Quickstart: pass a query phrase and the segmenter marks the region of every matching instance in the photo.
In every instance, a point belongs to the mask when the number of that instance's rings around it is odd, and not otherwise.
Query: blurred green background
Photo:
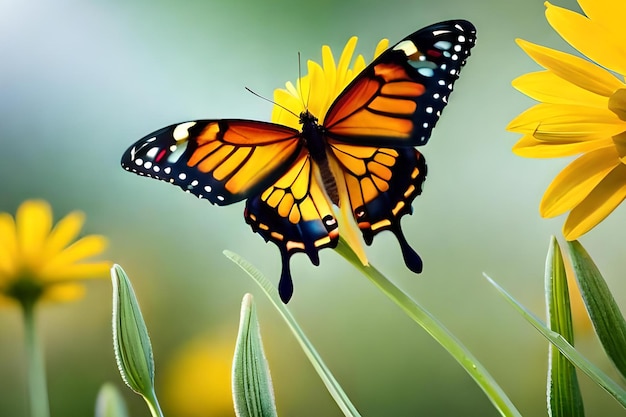
[[[132,142],[164,125],[196,118],[236,117],[268,120],[272,106],[243,90],[246,86],[265,96],[297,77],[297,51],[306,59],[320,60],[322,44],[330,44],[337,57],[350,35],[360,36],[357,50],[369,59],[378,40],[387,36],[393,43],[420,27],[445,19],[464,18],[476,24],[479,39],[443,117],[423,152],[430,168],[423,195],[414,202],[414,214],[402,220],[408,239],[425,260],[425,270],[419,277],[406,270],[393,235],[382,233],[368,250],[371,262],[435,314],[481,359],[525,416],[545,415],[546,342],[496,294],[480,274],[487,272],[536,313],[543,316],[543,268],[550,234],[560,236],[561,218],[546,221],[538,216],[538,204],[545,188],[567,161],[525,160],[509,152],[518,137],[503,130],[509,120],[533,103],[510,87],[512,78],[538,68],[513,42],[518,37],[564,50],[571,50],[550,28],[543,17],[543,0],[397,0],[157,1],[0,0],[0,211],[13,212],[25,198],[44,198],[51,202],[57,219],[77,208],[88,213],[86,233],[102,233],[111,240],[107,258],[122,265],[133,280],[155,347],[158,389],[165,391],[176,355],[191,340],[213,340],[217,346],[234,344],[241,298],[246,291],[255,294],[281,416],[337,416],[341,414],[278,315],[246,276],[221,254],[224,248],[240,253],[276,282],[280,272],[279,250],[252,233],[243,220],[243,203],[219,209],[162,183],[133,176],[120,168],[119,157]],[[363,416],[494,416],[498,415],[481,391],[445,351],[333,251],[324,250],[320,267],[313,267],[303,254],[292,258],[295,292],[290,308]],[[38,317],[45,345],[52,414],[56,416],[91,416],[98,387],[107,379],[121,385],[114,361],[110,331],[111,284],[104,280],[90,282],[86,299],[72,304],[43,306]],[[25,361],[19,310],[0,309],[0,416],[27,416]],[[620,305],[626,305],[622,240],[626,213],[623,207],[581,240],[602,269]],[[611,416],[625,415],[615,401],[581,376],[588,414]],[[611,375],[617,377],[583,320],[576,335],[579,348]],[[133,416],[149,416],[140,399],[124,389]],[[164,399],[167,416],[191,416]],[[579,10],[574,0],[558,0],[557,5]],[[234,415],[230,411],[203,415]]]

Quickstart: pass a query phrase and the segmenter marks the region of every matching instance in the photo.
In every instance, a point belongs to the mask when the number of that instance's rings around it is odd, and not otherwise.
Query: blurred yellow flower
[[[234,341],[218,338],[200,337],[185,344],[174,356],[164,373],[164,379],[162,400],[166,414],[181,417],[229,417],[234,415],[234,409],[231,390],[231,372],[234,347]]]
[[[353,66],[350,67],[358,39],[355,35],[346,43],[337,65],[329,45],[322,46],[322,65],[312,61],[307,62],[308,74],[298,79],[295,86],[290,82],[286,82],[286,89],[279,88],[274,91],[274,100],[276,104],[273,108],[271,120],[275,123],[285,125],[300,130],[301,128],[299,116],[303,111],[307,110],[319,120],[323,121],[327,111],[335,100],[349,83],[367,66],[364,57],[360,54],[355,58]],[[364,248],[358,233],[358,228],[354,222],[350,210],[347,191],[341,189],[339,193],[340,201],[339,223],[340,236],[345,239],[364,265],[368,264]],[[373,60],[386,50],[389,44],[388,39],[383,39],[376,45]],[[333,162],[329,162],[333,170]],[[338,183],[339,188],[343,185]]]
[[[70,213],[53,227],[52,211],[50,205],[42,200],[28,200],[21,204],[14,219],[9,213],[0,213],[0,302],[10,300],[31,304],[41,299],[59,301],[68,301],[80,297],[85,290],[77,281],[94,277],[103,278],[107,276],[110,268],[110,262],[82,262],[89,258],[99,254],[105,249],[106,241],[104,237],[97,235],[90,235],[76,240],[84,222],[85,215],[77,211]]]
[[[534,60],[547,70],[523,75],[512,82],[513,86],[530,97],[541,102],[513,119],[506,129],[525,134],[512,149],[519,156],[539,158],[561,157],[580,155],[555,178],[546,191],[540,204],[540,212],[543,217],[554,217],[570,211],[563,227],[563,234],[567,240],[574,240],[593,228],[611,213],[626,197],[626,84],[622,81],[626,71],[626,30],[623,23],[626,12],[626,2],[619,0],[578,0],[584,15],[546,3],[546,17],[551,26],[571,45],[586,56],[588,60],[521,40],[517,41],[519,46]],[[620,74],[619,79],[613,73]]]

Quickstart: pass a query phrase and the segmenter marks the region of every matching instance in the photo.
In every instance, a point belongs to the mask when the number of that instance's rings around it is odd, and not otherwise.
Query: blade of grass
[[[281,300],[276,289],[268,279],[262,275],[262,273],[246,260],[231,251],[225,250],[224,255],[236,264],[253,279],[256,284],[260,287],[285,321],[325,385],[327,389],[346,417],[356,417],[360,415],[330,371],[323,361],[294,318]]]
[[[569,252],[582,297],[597,335],[605,351],[621,375],[626,379],[626,323],[623,316],[604,279],[590,256],[578,241],[568,242]]]
[[[435,339],[467,372],[484,392],[495,407],[504,416],[522,416],[505,393],[485,368],[459,340],[440,322],[428,311],[405,293],[371,265],[364,266],[349,246],[340,238],[336,251],[352,264],[355,268],[361,272],[410,317]]]
[[[545,279],[545,288],[547,319],[550,329],[562,335],[567,342],[573,345],[574,335],[569,297],[569,291],[565,267],[560,248],[555,237],[552,237],[550,243],[546,264]],[[552,417],[584,417],[583,401],[579,386],[575,366],[549,342],[547,390],[548,413]]]
[[[547,339],[565,356],[575,365],[592,379],[596,383],[604,389],[623,406],[626,407],[626,391],[611,379],[601,370],[587,359],[564,339],[561,335],[549,329],[532,313],[519,303],[507,292],[485,273],[483,275],[509,303],[534,327]]]

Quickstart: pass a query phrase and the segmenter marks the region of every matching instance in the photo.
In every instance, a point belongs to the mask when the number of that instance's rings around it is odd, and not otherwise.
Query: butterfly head
[[[299,123],[304,126],[309,125],[314,125],[318,124],[318,118],[311,114],[308,109],[303,111],[302,111],[299,116]]]

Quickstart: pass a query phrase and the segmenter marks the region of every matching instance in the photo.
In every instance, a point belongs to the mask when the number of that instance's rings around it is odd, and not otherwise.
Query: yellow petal
[[[571,211],[563,227],[563,234],[567,240],[574,240],[590,230],[607,217],[626,197],[626,165],[620,164],[614,168],[582,202]]]
[[[572,209],[585,199],[598,184],[614,169],[616,165],[620,164],[616,150],[613,145],[584,154],[574,161],[558,174],[547,189],[540,204],[540,212],[543,217],[554,217]]]
[[[616,38],[616,42],[622,44],[626,44],[626,33],[623,29],[624,25],[624,16],[626,16],[626,2],[620,0],[614,1],[584,0],[577,0],[585,14],[594,22],[606,30],[611,31]]]
[[[592,107],[607,109],[608,103],[608,97],[599,95],[569,82],[550,71],[540,71],[523,75],[513,80],[512,84],[514,88],[534,99],[541,102],[553,104],[565,104],[584,105]]]
[[[41,280],[48,283],[55,282],[75,281],[80,280],[105,278],[107,277],[111,267],[111,262],[105,261],[100,262],[86,263],[76,263],[61,267],[50,269],[42,272],[41,276]]]
[[[49,259],[57,254],[76,239],[84,223],[85,219],[84,213],[76,211],[69,214],[58,222],[57,223],[51,232],[42,250],[44,259]]]
[[[102,253],[107,245],[107,241],[103,236],[97,235],[89,235],[75,242],[61,252],[55,257],[48,262],[42,270],[42,274],[48,274],[52,271],[58,268],[65,268],[70,265],[85,259]]]
[[[29,263],[34,268],[38,267],[41,261],[40,257],[43,246],[52,226],[52,212],[49,204],[42,200],[28,200],[21,204],[16,213],[16,226],[17,238],[21,253],[25,262]]]
[[[42,296],[42,301],[53,302],[64,302],[73,301],[81,298],[84,296],[85,290],[84,286],[77,284],[58,284],[47,286]]]
[[[612,31],[608,30],[599,24],[578,13],[546,3],[546,17],[551,26],[556,30],[563,39],[587,57],[608,69],[626,75],[626,45],[624,45],[624,37],[616,37]],[[622,31],[624,26],[623,21],[624,15],[617,15],[623,19],[615,29]]]
[[[515,41],[528,55],[540,65],[553,72],[558,76],[582,88],[603,96],[609,97],[616,90],[625,86],[622,82],[610,73],[602,68],[584,59],[562,52],[519,39]]]
[[[374,56],[373,58],[375,59],[387,49],[388,49],[389,45],[389,40],[387,39],[382,39],[377,45],[375,49]]]
[[[12,217],[7,213],[0,213],[0,288],[2,285],[2,277],[11,275],[15,273],[17,269],[18,259],[18,246],[15,223]]]
[[[532,134],[525,135],[513,146],[512,150],[517,156],[532,158],[550,158],[571,156],[591,151],[597,149],[610,146],[614,143],[610,137],[599,139],[569,143],[563,143],[539,140],[533,137]]]
[[[337,84],[337,69],[333,55],[331,49],[326,44],[322,48],[322,65],[325,76],[327,79],[328,87],[330,91],[335,91],[340,88]]]
[[[532,134],[537,140],[551,141],[563,143],[570,143],[603,138],[616,135],[626,130],[626,122],[622,121],[611,110],[573,105],[540,103],[523,112],[508,124],[507,130],[527,134]]]
[[[299,99],[299,97],[295,97],[285,89],[276,89],[274,92],[274,102],[281,104],[273,106],[271,118],[272,122],[291,127],[299,130],[301,127],[299,121],[298,113],[292,113],[293,110],[301,106]],[[281,106],[285,107],[287,109],[283,109]]]
[[[335,91],[336,95],[352,80],[353,76],[352,74],[347,74],[349,66],[351,62],[358,39],[355,35],[349,39],[349,40],[343,50],[337,68],[337,90]]]
[[[310,112],[318,118],[318,120],[323,120],[330,103],[329,91],[324,72],[321,66],[313,61],[309,61],[308,69],[309,73],[308,74],[310,82],[303,85],[302,93],[307,103],[307,106]],[[311,92],[309,97],[309,88]]]
[[[366,63],[364,57],[360,54],[356,57],[355,62],[353,68],[353,72],[354,74],[358,74],[362,72],[365,68],[366,67]],[[353,80],[354,76],[349,76],[350,82]],[[349,83],[349,82],[344,86],[343,85],[342,92]]]

